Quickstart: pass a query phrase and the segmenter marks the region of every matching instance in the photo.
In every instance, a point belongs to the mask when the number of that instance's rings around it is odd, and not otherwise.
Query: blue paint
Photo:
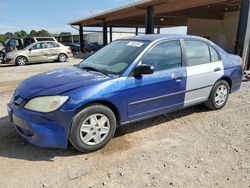
[[[232,83],[231,92],[237,91],[240,87],[242,75],[242,70],[239,64],[240,60],[238,56],[230,55],[216,45],[209,41],[198,37],[181,35],[149,35],[145,36],[139,36],[131,38],[131,40],[145,40],[151,42],[149,46],[142,52],[120,76],[108,75],[92,71],[87,71],[74,66],[56,70],[34,76],[22,82],[17,88],[13,98],[20,103],[18,107],[13,100],[8,106],[10,116],[13,120],[17,132],[31,143],[39,146],[48,147],[58,147],[63,148],[67,147],[68,141],[68,136],[71,125],[72,119],[85,105],[96,101],[108,103],[112,105],[117,109],[119,122],[121,124],[156,115],[177,110],[183,108],[185,96],[187,78],[186,67],[172,69],[160,71],[153,74],[144,76],[137,78],[130,76],[131,72],[141,58],[149,49],[154,44],[162,40],[173,39],[194,38],[208,43],[214,46],[220,54],[224,68],[225,73],[223,77],[230,79]],[[24,109],[24,105],[31,99],[38,96],[50,96],[52,95],[61,95],[70,97],[68,101],[56,111],[48,113],[35,112]],[[177,81],[172,77],[181,75],[185,75],[182,79]]]

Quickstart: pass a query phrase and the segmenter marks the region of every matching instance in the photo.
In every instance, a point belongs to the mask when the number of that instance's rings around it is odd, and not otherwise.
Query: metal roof
[[[124,6],[92,16],[85,18],[76,20],[69,23],[71,25],[79,25],[89,27],[102,27],[104,20],[108,26],[119,27],[145,27],[145,17],[146,9],[149,5],[154,7],[154,17],[155,27],[182,26],[187,24],[187,19],[192,18],[222,19],[224,16],[224,12],[236,11],[240,9],[240,0],[144,0]]]

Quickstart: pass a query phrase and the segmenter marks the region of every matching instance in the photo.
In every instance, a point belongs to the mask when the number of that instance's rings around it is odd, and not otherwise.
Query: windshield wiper
[[[81,67],[87,70],[98,72],[99,72],[107,76],[108,76],[110,75],[105,72],[100,70],[93,67],[87,66],[86,66]]]

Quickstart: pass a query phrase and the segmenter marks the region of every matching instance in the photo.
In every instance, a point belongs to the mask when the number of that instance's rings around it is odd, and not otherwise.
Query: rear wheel
[[[224,80],[219,80],[214,86],[211,93],[207,103],[206,104],[207,107],[211,109],[216,110],[223,108],[227,102],[229,95],[229,88],[230,88],[228,83]]]
[[[21,66],[26,65],[28,63],[28,59],[27,58],[23,56],[19,56],[18,58],[17,56],[15,63],[16,61],[16,65]]]
[[[114,135],[116,128],[116,118],[113,112],[107,107],[103,105],[99,104],[94,104],[84,109],[77,114],[73,119],[72,126],[70,132],[69,139],[73,146],[78,150],[82,152],[89,152],[97,150],[105,146],[111,139]]]
[[[67,56],[66,54],[59,54],[58,59],[59,62],[66,62],[68,57]]]
[[[3,64],[4,62],[4,57],[5,57],[4,53],[0,52],[0,64]]]

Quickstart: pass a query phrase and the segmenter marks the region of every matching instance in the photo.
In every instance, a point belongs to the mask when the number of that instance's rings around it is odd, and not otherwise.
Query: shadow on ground
[[[69,147],[65,149],[43,148],[35,146],[29,143],[18,135],[13,127],[9,121],[8,115],[4,117],[0,118],[0,157],[20,159],[31,161],[53,161],[53,157],[61,157],[61,156],[65,157],[79,155],[83,155],[80,153],[73,148],[70,144]],[[187,116],[193,113],[198,113],[202,112],[207,111],[207,108],[201,106],[197,106],[175,112],[166,114],[145,120],[138,122],[126,125],[118,128],[115,135],[115,139],[109,143],[110,144],[98,152],[102,153],[111,153],[120,148],[123,148],[123,140],[122,136],[128,134],[152,127],[156,126],[163,123],[170,122],[176,119]]]

